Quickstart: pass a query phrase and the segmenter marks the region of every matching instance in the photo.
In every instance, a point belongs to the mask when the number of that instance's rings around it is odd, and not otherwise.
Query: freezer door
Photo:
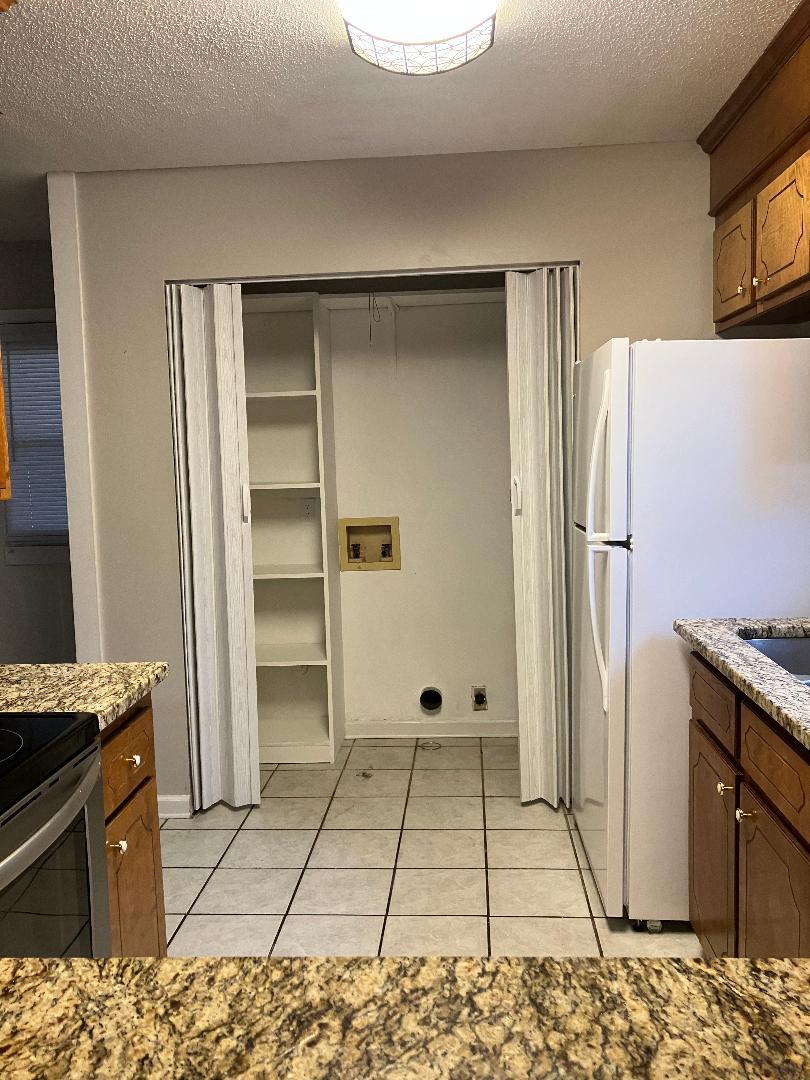
[[[628,550],[622,547],[587,543],[584,531],[575,528],[573,542],[572,745],[573,757],[573,814],[607,915],[622,916],[624,901],[625,825],[624,816],[625,780],[625,676],[627,629],[627,590]]]
[[[613,339],[575,365],[574,382],[574,523],[583,528],[590,539],[597,542],[626,540],[628,535],[628,434],[629,412],[629,338]]]

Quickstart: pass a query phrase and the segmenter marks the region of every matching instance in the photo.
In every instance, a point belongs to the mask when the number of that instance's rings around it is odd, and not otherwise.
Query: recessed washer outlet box
[[[338,521],[340,551],[340,565],[342,571],[356,571],[397,570],[401,569],[401,559],[398,517],[378,518],[345,518]]]
[[[486,711],[488,707],[487,691],[486,686],[473,686],[471,689],[471,694],[473,711]]]

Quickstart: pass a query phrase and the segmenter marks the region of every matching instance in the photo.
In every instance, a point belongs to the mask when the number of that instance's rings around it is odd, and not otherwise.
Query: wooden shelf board
[[[246,393],[246,400],[278,399],[288,399],[312,397],[317,396],[317,390],[312,389],[306,390],[266,391],[256,391]]]
[[[320,482],[313,481],[311,482],[252,482],[249,484],[250,490],[255,490],[259,491],[264,490],[320,490],[321,486]]]
[[[314,743],[262,743],[259,748],[260,760],[260,765],[281,764],[303,764],[329,762],[334,761],[328,740]]]
[[[324,578],[324,571],[321,566],[305,564],[262,564],[253,566],[253,580],[292,579]]]
[[[267,713],[262,715],[262,701],[259,697],[259,754],[261,763],[296,763],[329,762],[333,760],[329,735],[329,716],[319,714],[290,718],[281,713],[274,715]]]
[[[325,645],[320,643],[262,644],[256,643],[256,667],[265,667],[325,666],[327,662]]]

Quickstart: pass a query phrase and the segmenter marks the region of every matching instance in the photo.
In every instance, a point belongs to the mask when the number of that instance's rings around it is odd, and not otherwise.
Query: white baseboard
[[[518,721],[469,720],[459,721],[426,720],[410,721],[380,721],[346,720],[345,735],[346,739],[361,738],[388,738],[481,737],[516,737],[518,733]]]
[[[192,815],[191,795],[174,796],[158,795],[158,809],[160,818],[190,818]]]

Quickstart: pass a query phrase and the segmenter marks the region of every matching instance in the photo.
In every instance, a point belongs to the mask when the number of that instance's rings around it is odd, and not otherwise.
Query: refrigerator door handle
[[[597,554],[609,554],[611,550],[609,546],[602,544],[588,545],[587,552],[588,584],[590,622],[592,639],[602,691],[602,705],[603,711],[607,716],[608,710],[608,688],[606,662],[599,629],[596,604],[595,558]]]
[[[605,540],[609,538],[609,533],[594,533],[594,525],[597,471],[600,455],[601,435],[606,434],[609,416],[610,384],[610,369],[604,372],[602,397],[595,424],[592,444],[590,453],[586,516],[586,538],[588,542]]]

